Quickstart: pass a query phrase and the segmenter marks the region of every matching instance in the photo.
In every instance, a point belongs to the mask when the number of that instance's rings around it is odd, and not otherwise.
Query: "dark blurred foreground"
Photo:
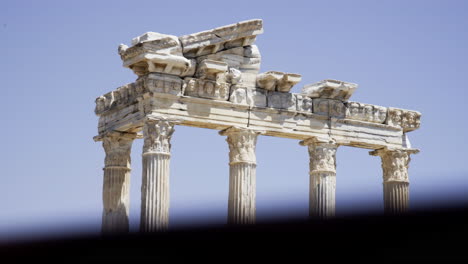
[[[164,233],[144,234],[135,233],[103,237],[97,236],[82,236],[36,242],[0,245],[0,257],[2,263],[16,263],[24,260],[72,262],[99,261],[138,261],[145,260],[169,262],[183,261],[212,262],[222,262],[241,261],[247,263],[254,261],[284,261],[288,263],[306,262],[315,263],[322,261],[352,261],[377,263],[415,260],[444,262],[454,260],[468,261],[468,208],[450,209],[427,212],[418,212],[400,216],[369,215],[365,216],[341,218],[325,221],[306,221],[292,220],[251,226],[232,227],[218,226],[176,230]]]

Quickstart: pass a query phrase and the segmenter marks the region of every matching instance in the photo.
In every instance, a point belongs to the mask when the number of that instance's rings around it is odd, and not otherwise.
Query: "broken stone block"
[[[250,46],[246,47],[239,47],[226,50],[220,51],[216,53],[198,57],[196,59],[199,64],[204,60],[208,59],[210,60],[221,61],[227,63],[228,67],[236,69],[241,72],[241,81],[245,87],[255,88],[256,77],[260,69],[261,58],[257,48],[251,48],[254,46]],[[249,54],[249,52],[253,52],[251,55],[245,56],[246,53]],[[245,49],[250,49],[250,51],[245,53]]]
[[[196,76],[202,78],[202,79],[217,80],[220,74],[224,74],[228,71],[228,67],[227,63],[220,61],[205,59],[198,66]]]
[[[132,40],[133,47],[131,47],[121,44],[118,51],[123,61],[123,66],[131,69],[139,76],[147,74],[151,72],[155,72],[181,76],[190,76],[194,74],[196,65],[196,61],[185,58],[182,54],[182,48],[178,39],[176,36],[162,34],[154,32],[148,32]]]
[[[286,73],[274,71],[270,71],[257,75],[256,82],[257,86],[260,88],[271,91],[285,92],[289,92],[294,85],[301,81],[301,75],[297,74],[290,73]]]
[[[305,85],[303,88],[301,93],[310,97],[314,98],[335,99],[345,101],[349,99],[356,89],[358,85],[353,83],[351,83],[335,80],[324,80],[313,84]]]
[[[261,19],[254,19],[220,27],[214,29],[188,35],[180,36],[179,39],[182,44],[184,56],[188,58],[193,58],[208,54],[212,54],[224,49],[227,49],[252,45],[255,40],[256,35],[263,33],[263,25]]]

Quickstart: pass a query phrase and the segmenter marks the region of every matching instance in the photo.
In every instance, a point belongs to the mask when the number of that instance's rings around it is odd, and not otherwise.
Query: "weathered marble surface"
[[[304,94],[312,98],[319,98],[336,99],[345,101],[348,100],[357,88],[357,84],[334,80],[327,79],[322,81],[304,86],[302,90],[302,94]]]
[[[235,127],[231,127],[227,129],[220,131],[219,135],[227,136],[226,140],[229,146],[229,157],[230,173],[229,188],[228,211],[228,224],[254,224],[256,217],[256,156],[255,151],[258,135],[263,133],[263,131],[257,131],[244,128]]]
[[[370,152],[369,154],[373,156],[380,156],[383,174],[384,196],[384,207],[385,213],[392,214],[397,214],[406,212],[409,208],[409,178],[408,173],[409,163],[411,159],[409,155],[419,153],[420,150],[408,148],[393,149],[387,148],[382,148]]]
[[[121,43],[118,50],[123,62],[123,66],[131,69],[139,76],[152,72],[157,72],[170,74],[180,76],[191,76],[194,72],[196,63],[195,60],[191,60],[184,57],[182,53],[182,47],[177,37],[175,36],[162,34],[154,32],[148,32],[140,36],[133,39],[131,48]]]
[[[338,146],[333,140],[322,140],[319,138],[314,137],[300,142],[300,145],[307,146],[308,148],[310,162],[309,167],[310,183],[309,206],[309,215],[312,217],[316,217],[324,219],[333,217],[335,216],[336,200],[336,153]]]
[[[226,135],[229,148],[230,179],[229,183],[228,222],[235,224],[255,223],[256,169],[255,146],[258,134],[302,140],[301,144],[308,147],[310,160],[310,215],[325,218],[335,216],[336,170],[336,149],[341,145],[373,149],[371,154],[382,157],[385,210],[392,213],[400,213],[408,209],[409,186],[408,169],[409,155],[419,152],[411,147],[407,133],[420,127],[421,112],[349,101],[358,84],[335,80],[326,80],[304,86],[301,93],[290,93],[292,87],[301,81],[301,75],[276,71],[270,71],[259,74],[261,61],[260,51],[254,43],[256,36],[263,32],[262,20],[250,20],[180,37],[153,32],[148,32],[133,39],[131,47],[121,44],[118,49],[124,66],[130,68],[138,77],[135,82],[124,85],[97,98],[95,112],[99,117],[97,141],[102,141],[106,154],[103,190],[103,232],[128,231],[128,197],[130,170],[130,150],[132,139],[144,137],[142,185],[141,231],[159,231],[167,229],[169,216],[169,186],[170,140],[176,124],[220,130],[221,135]]]
[[[214,53],[220,50],[251,45],[255,40],[256,36],[263,33],[263,23],[261,19],[254,19],[240,22],[197,33],[181,36],[179,37],[181,44],[182,42],[184,56],[191,58]]]
[[[286,93],[290,91],[293,86],[301,81],[301,75],[292,73],[286,73],[274,71],[270,71],[258,75],[256,81],[257,87],[267,90],[271,91],[284,92]]]

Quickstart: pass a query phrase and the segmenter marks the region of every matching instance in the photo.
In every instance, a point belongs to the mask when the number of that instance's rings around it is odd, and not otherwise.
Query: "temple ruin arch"
[[[301,80],[301,74],[273,71],[259,73],[261,60],[260,51],[254,43],[257,36],[263,32],[263,22],[259,18],[179,37],[160,33],[148,32],[133,39],[131,46],[121,44],[118,49],[124,67],[128,67],[138,76],[136,81],[122,86],[97,98],[95,112],[99,116],[97,141],[101,141],[106,153],[103,184],[103,232],[128,231],[129,197],[129,183],[131,167],[130,152],[134,140],[143,139],[142,163],[141,214],[140,230],[144,232],[167,230],[169,219],[171,140],[177,137],[176,126],[189,126],[216,130],[225,138],[229,148],[229,175],[228,224],[254,224],[256,217],[256,144],[259,136],[270,136],[294,139],[309,152],[310,216],[328,218],[335,216],[336,166],[337,150],[341,145],[369,149],[371,155],[380,157],[382,162],[385,213],[400,213],[408,210],[409,186],[408,168],[411,155],[420,151],[411,147],[407,133],[419,128],[421,114],[416,111],[349,101],[358,84],[335,80],[326,80],[303,86],[301,93],[291,93],[291,88]]]

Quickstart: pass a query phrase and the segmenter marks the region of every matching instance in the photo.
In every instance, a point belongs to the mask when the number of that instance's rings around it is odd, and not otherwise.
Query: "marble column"
[[[143,130],[144,142],[142,158],[142,167],[141,208],[140,230],[143,232],[164,231],[168,229],[169,213],[169,169],[171,153],[170,152],[171,146],[170,142],[174,129],[175,121],[163,119],[147,119],[144,125]]]
[[[336,153],[338,145],[332,141],[325,140],[319,140],[315,138],[310,138],[299,143],[302,145],[308,147],[310,162],[310,168],[309,172],[310,176],[309,205],[309,213],[310,217],[323,219],[335,216],[335,203],[336,181]]]
[[[230,173],[229,182],[228,215],[228,224],[254,224],[256,217],[256,160],[255,149],[258,135],[263,132],[243,128],[231,127],[220,132],[220,135],[227,136],[227,141],[230,149],[229,156]]]
[[[129,228],[129,200],[130,178],[130,168],[131,160],[130,156],[132,143],[137,134],[129,133],[112,132],[102,137],[103,145],[106,154],[105,158],[105,162],[103,182],[103,205],[102,228],[102,233],[128,232]]]
[[[396,149],[392,150],[384,148],[385,149],[380,149],[370,152],[370,155],[376,156],[380,156],[382,161],[383,176],[384,210],[385,214],[399,214],[408,211],[409,207],[409,183],[408,170],[410,159],[410,154],[415,154],[419,152],[419,150],[413,149]]]

